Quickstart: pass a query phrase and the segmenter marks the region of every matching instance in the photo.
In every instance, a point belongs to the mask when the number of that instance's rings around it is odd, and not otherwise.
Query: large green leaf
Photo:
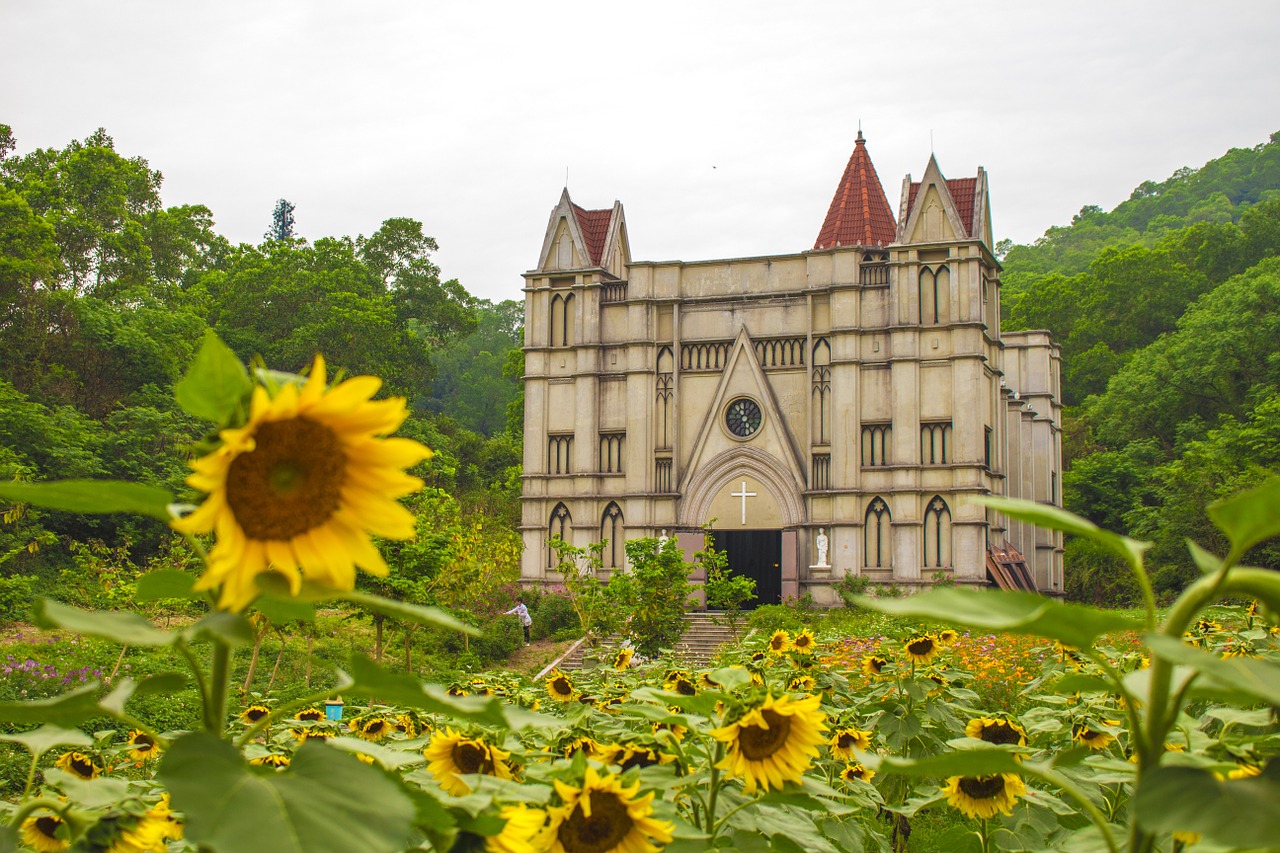
[[[181,634],[190,642],[220,641],[232,647],[251,645],[254,641],[254,632],[247,619],[243,615],[219,611],[210,612],[184,629]]]
[[[175,397],[180,406],[191,415],[222,425],[227,424],[244,399],[252,389],[252,383],[244,366],[229,347],[210,330],[206,334],[200,348],[184,376],[175,386]]]
[[[312,743],[302,745],[285,771],[256,774],[232,746],[207,733],[194,733],[179,738],[166,753],[157,775],[170,791],[175,809],[186,813],[186,839],[215,853],[312,853],[319,850],[328,853],[394,853],[405,848],[415,814],[414,804],[399,785],[382,772],[336,749]]]
[[[0,702],[0,722],[48,724],[74,726],[86,720],[104,715],[96,696],[100,685],[96,682],[91,682],[77,689],[53,698],[20,702]]]
[[[992,775],[998,773],[1019,773],[1023,768],[1013,752],[988,746],[970,748],[917,759],[889,756],[877,757],[870,755],[863,756],[864,764],[877,767],[879,771],[888,774],[928,777]]]
[[[1215,524],[1225,532],[1232,545],[1232,553],[1238,557],[1253,546],[1273,537],[1280,536],[1280,476],[1256,488],[1210,505],[1205,509]]]
[[[412,676],[389,672],[361,655],[354,655],[350,662],[350,676],[354,683],[344,691],[349,695],[376,699],[382,703],[403,705],[502,728],[508,727],[508,721],[504,711],[504,703],[494,697],[452,697],[440,686],[424,684]]]
[[[301,622],[310,623],[315,621],[315,605],[308,601],[265,594],[254,600],[253,608],[260,612],[275,625],[284,625],[291,622]]]
[[[1154,768],[1145,775],[1135,797],[1137,819],[1143,828],[1152,832],[1188,831],[1201,833],[1207,840],[1236,849],[1274,849],[1280,834],[1280,762],[1273,761],[1262,776],[1249,779],[1220,781],[1212,774],[1200,768],[1163,766]]]
[[[0,734],[0,741],[23,744],[36,758],[56,747],[65,746],[75,747],[92,745],[93,741],[88,735],[76,729],[63,728],[55,725],[45,724],[34,730],[17,734]]]
[[[167,507],[175,498],[162,487],[122,481],[102,480],[63,480],[59,481],[34,483],[16,482],[0,483],[0,498],[46,508],[79,513],[134,513],[158,518],[167,522],[170,518]]]
[[[1145,640],[1153,653],[1174,663],[1188,666],[1198,670],[1211,688],[1245,694],[1255,699],[1274,705],[1280,705],[1280,665],[1265,660],[1244,657],[1224,659],[1214,654],[1190,646],[1175,638],[1162,635],[1148,635]]]
[[[177,635],[154,627],[142,614],[127,611],[115,612],[86,611],[45,598],[38,598],[33,607],[34,620],[39,627],[50,628],[55,627],[67,629],[86,636],[94,636],[130,646],[161,647],[171,645]]]
[[[480,636],[480,630],[457,619],[439,608],[422,606],[394,600],[371,594],[358,590],[334,593],[331,597],[346,600],[382,614],[411,623],[455,630],[473,636]]]
[[[1117,613],[1076,604],[1063,604],[1033,593],[944,588],[899,599],[859,598],[858,604],[883,612],[932,620],[972,628],[1056,639],[1068,645],[1087,648],[1100,636],[1107,633],[1141,628],[1142,622]]]
[[[1100,528],[1088,520],[1055,506],[1030,501],[989,496],[983,496],[972,499],[976,502],[1016,519],[1027,521],[1042,527],[1059,530],[1096,541],[1123,558],[1132,565],[1137,565],[1143,552],[1150,547],[1150,543],[1137,541]]]
[[[203,593],[196,592],[193,588],[197,577],[188,573],[176,570],[155,570],[144,574],[138,578],[134,599],[139,602],[147,602],[168,599],[197,599],[202,597]]]

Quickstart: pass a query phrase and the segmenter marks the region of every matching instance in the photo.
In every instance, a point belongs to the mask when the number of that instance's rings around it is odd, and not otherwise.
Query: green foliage
[[[0,577],[0,623],[29,619],[35,584],[35,579],[28,576],[14,576]]]
[[[692,586],[688,577],[693,567],[684,562],[674,538],[664,543],[654,537],[627,540],[625,547],[630,569],[615,571],[610,577],[605,597],[624,618],[623,631],[639,653],[653,658],[663,650],[673,648],[683,634],[685,613],[689,606]]]
[[[760,606],[751,611],[747,621],[748,626],[757,631],[768,634],[781,629],[791,632],[802,630],[808,620],[795,607],[784,604],[771,604]]]
[[[701,566],[705,573],[704,590],[708,609],[724,611],[729,627],[736,627],[743,604],[756,598],[756,581],[752,578],[733,574],[728,565],[728,557],[726,552],[715,550],[714,539],[707,527],[704,538],[706,546],[695,554],[695,565]]]

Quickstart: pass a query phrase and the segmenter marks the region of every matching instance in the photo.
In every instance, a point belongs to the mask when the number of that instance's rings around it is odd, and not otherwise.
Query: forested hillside
[[[1144,182],[1111,213],[1087,205],[1069,226],[1051,228],[1031,246],[1001,244],[1005,272],[1004,329],[1048,328],[1062,346],[1065,441],[1064,499],[1068,508],[1106,527],[1156,542],[1150,556],[1160,589],[1173,592],[1197,574],[1183,539],[1221,547],[1222,540],[1203,512],[1204,503],[1258,483],[1280,470],[1280,191],[1280,137],[1250,149],[1235,149],[1197,170],[1182,168],[1163,183]],[[1104,554],[1079,540],[1069,543],[1066,564],[1069,593],[1085,600],[1109,601],[1132,596],[1126,572]],[[1250,554],[1254,563],[1280,569],[1280,550]]]
[[[496,546],[502,536],[515,537],[513,548],[492,547],[493,554],[518,550],[518,467],[520,463],[519,372],[501,368],[519,361],[521,305],[478,300],[431,262],[436,243],[413,218],[389,218],[371,235],[304,238],[292,234],[292,221],[263,210],[264,240],[256,245],[232,245],[216,231],[213,212],[200,205],[165,207],[161,199],[162,175],[142,159],[118,152],[104,130],[64,147],[20,154],[12,130],[0,124],[0,479],[117,478],[161,484],[183,495],[189,449],[204,428],[177,408],[172,391],[207,330],[212,329],[241,357],[278,370],[301,371],[322,351],[332,372],[378,375],[389,393],[407,397],[414,415],[400,432],[422,439],[438,454],[418,472],[436,488],[433,508],[422,517],[429,532],[460,542],[488,529]],[[86,517],[0,505],[0,582],[0,610],[35,586],[50,591],[104,570],[127,571],[167,557],[170,534],[160,523],[112,516]],[[439,566],[445,542],[429,558]],[[453,508],[440,509],[441,493]]]

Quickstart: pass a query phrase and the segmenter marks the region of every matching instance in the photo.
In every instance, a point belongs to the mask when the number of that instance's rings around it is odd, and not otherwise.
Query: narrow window
[[[889,568],[891,548],[890,541],[891,518],[888,506],[882,498],[876,497],[871,501],[866,512],[864,528],[864,567],[873,568]]]
[[[602,555],[603,563],[606,568],[617,568],[623,563],[622,559],[625,552],[623,536],[623,514],[616,502],[610,502],[603,513],[601,522],[600,541],[605,545]]]
[[[945,501],[939,496],[935,496],[929,501],[924,518],[924,563],[926,569],[938,569],[951,566],[951,514]]]

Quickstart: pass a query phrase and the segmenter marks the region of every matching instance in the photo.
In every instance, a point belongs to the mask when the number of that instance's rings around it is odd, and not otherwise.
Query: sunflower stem
[[[8,826],[15,828],[20,828],[23,822],[33,813],[39,809],[46,809],[60,815],[71,806],[68,802],[48,797],[40,797],[24,801],[14,812]]]
[[[34,781],[40,756],[33,750],[31,763],[22,797],[25,799],[30,793],[34,785]]]
[[[220,737],[224,733],[226,722],[226,704],[230,675],[230,666],[231,650],[229,645],[219,640],[214,640],[212,668],[204,710],[204,720],[206,730]]]
[[[1023,773],[1048,783],[1060,789],[1079,804],[1081,808],[1099,830],[1110,853],[1120,853],[1111,832],[1106,818],[1089,799],[1084,792],[1062,773],[1048,773],[1042,771],[1034,765],[1024,764]]]
[[[208,707],[209,697],[207,683],[200,662],[184,640],[180,639],[174,645],[187,662],[197,683],[197,687],[203,707]]]
[[[725,746],[723,741],[717,741],[712,760],[711,768],[710,789],[706,820],[704,831],[710,831],[712,840],[718,834],[719,826],[716,820],[716,807],[718,795],[722,782],[718,765],[723,760]]]

